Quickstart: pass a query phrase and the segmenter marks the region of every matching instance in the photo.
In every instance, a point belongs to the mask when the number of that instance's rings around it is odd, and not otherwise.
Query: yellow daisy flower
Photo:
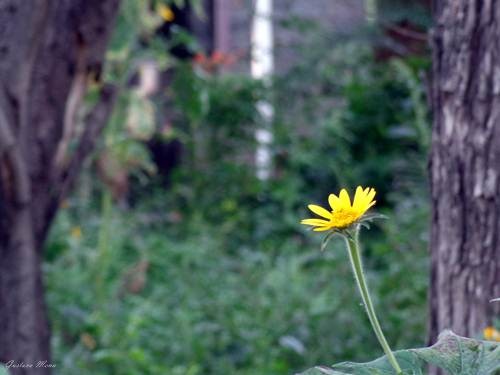
[[[74,226],[76,227],[71,228],[70,234],[72,238],[76,239],[80,239],[82,236],[82,231],[80,227],[78,226]]]
[[[339,195],[331,194],[328,199],[331,211],[317,205],[310,204],[308,207],[312,212],[320,216],[322,218],[313,218],[301,220],[301,224],[313,226],[315,231],[326,231],[332,229],[344,229],[355,223],[365,214],[367,210],[375,204],[374,198],[376,193],[375,189],[368,187],[364,189],[359,185],[356,190],[352,204],[349,195],[345,189],[341,190]]]
[[[160,3],[158,6],[157,11],[157,12],[160,16],[162,18],[167,22],[171,22],[174,21],[175,17],[175,15],[172,9],[168,6]]]
[[[483,332],[484,339],[490,341],[499,341],[500,343],[500,331],[499,331],[493,327],[489,326],[484,329]]]

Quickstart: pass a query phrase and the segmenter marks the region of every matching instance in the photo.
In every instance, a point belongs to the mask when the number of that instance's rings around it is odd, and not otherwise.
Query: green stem
[[[355,277],[356,282],[362,298],[366,311],[375,334],[385,353],[390,363],[395,370],[397,374],[402,374],[402,371],[393,353],[390,348],[384,335],[375,312],[368,289],[364,274],[361,256],[358,239],[359,228],[357,228],[353,237],[346,237],[346,242],[348,249],[349,256]]]
[[[100,306],[104,301],[105,297],[105,291],[104,284],[109,268],[109,259],[110,255],[109,253],[111,230],[112,210],[113,206],[111,193],[105,189],[103,192],[101,204],[101,221],[98,236],[98,241],[97,246],[98,252],[96,264],[98,265],[96,277],[95,279],[96,301]]]

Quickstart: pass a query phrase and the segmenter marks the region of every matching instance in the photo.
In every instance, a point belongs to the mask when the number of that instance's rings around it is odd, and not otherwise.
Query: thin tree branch
[[[47,229],[55,215],[58,207],[62,199],[67,196],[76,179],[79,174],[86,159],[93,150],[98,139],[109,119],[111,115],[118,92],[117,86],[110,84],[105,84],[101,90],[99,101],[84,119],[84,124],[85,128],[79,140],[77,148],[69,158],[67,163],[61,168],[55,170],[51,185],[53,188],[52,193],[42,213],[41,227],[37,229],[38,235],[38,240],[43,241],[47,233]]]
[[[429,41],[429,37],[427,33],[420,32],[399,26],[399,25],[387,22],[380,22],[380,25],[387,28],[387,29],[396,33],[402,36],[423,42],[427,42]]]
[[[3,106],[0,103],[0,157],[5,152],[7,152],[10,148],[14,146],[15,142],[15,139],[12,134],[7,116]]]
[[[117,90],[115,86],[111,84],[105,84],[101,90],[100,95],[100,99],[84,120],[85,129],[82,134],[78,143],[78,146],[74,153],[71,157],[60,175],[60,181],[61,185],[59,195],[60,198],[64,197],[78,175],[86,158],[93,150],[96,142],[108,121],[112,112],[117,94]]]
[[[37,8],[35,19],[33,23],[33,32],[30,39],[29,49],[26,56],[23,60],[20,66],[20,81],[18,85],[19,92],[17,92],[20,104],[19,127],[20,141],[26,143],[29,138],[25,134],[30,131],[30,100],[31,96],[29,94],[32,83],[33,74],[41,46],[45,40],[45,32],[48,22],[50,3],[48,0],[38,0],[35,5]],[[28,145],[23,144],[24,148],[28,149]]]
[[[68,151],[69,145],[74,135],[77,122],[77,116],[87,89],[87,71],[86,67],[87,61],[87,50],[84,45],[77,48],[76,73],[67,98],[64,116],[63,129],[63,135],[61,140],[59,143],[55,157],[55,167],[59,168],[65,164]]]
[[[4,87],[0,85],[0,160],[4,160],[6,170],[2,171],[0,166],[1,173],[0,178],[6,180],[8,177],[9,181],[3,181],[2,186],[10,188],[8,192],[15,200],[16,204],[23,204],[29,201],[31,196],[31,187],[28,172],[20,150],[12,131],[13,125],[13,118],[10,104],[6,96]]]

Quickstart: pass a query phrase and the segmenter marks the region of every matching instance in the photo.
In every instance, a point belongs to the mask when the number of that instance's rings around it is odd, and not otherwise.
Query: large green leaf
[[[343,375],[344,373],[336,371],[331,368],[329,368],[322,366],[317,366],[314,368],[312,368],[302,373],[296,375]]]
[[[450,331],[444,331],[439,337],[438,342],[431,347],[398,351],[394,353],[405,375],[422,375],[427,363],[442,368],[452,375],[485,375],[494,374],[496,370],[500,370],[500,343],[477,340],[458,336]],[[330,368],[319,366],[306,371],[301,375],[340,375],[344,374],[359,375],[392,375],[396,374],[385,356],[371,362],[361,363],[344,362],[334,365]]]
[[[380,375],[393,375],[396,373],[385,356],[374,361],[362,364],[347,362],[334,365],[333,368],[339,371],[339,374]],[[422,369],[424,365],[423,361],[411,351],[402,350],[394,353],[402,370],[404,375],[422,375]]]
[[[444,369],[449,373],[455,375],[484,375],[493,374],[496,370],[500,370],[500,344],[495,342],[477,340],[458,336],[449,331],[446,331],[441,334],[437,343],[429,348],[425,348],[412,350],[422,359],[428,363],[435,365]]]

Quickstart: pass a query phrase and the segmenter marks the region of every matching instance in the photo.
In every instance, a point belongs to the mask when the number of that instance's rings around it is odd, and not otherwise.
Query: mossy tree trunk
[[[50,368],[35,366],[40,361],[50,362],[50,331],[44,302],[41,263],[43,246],[47,233],[61,200],[74,182],[85,158],[91,151],[111,112],[116,90],[110,85],[101,85],[100,99],[81,124],[77,119],[89,77],[98,75],[119,6],[119,0],[80,0],[66,1],[44,0],[0,0],[0,314],[0,362],[12,361],[22,367],[12,370],[13,374],[49,374]]]
[[[448,327],[461,336],[480,337],[485,326],[493,324],[493,318],[500,313],[500,304],[489,303],[492,298],[500,297],[500,2],[496,0],[436,0],[434,4],[435,27],[432,34],[433,54],[433,78],[432,97],[434,120],[430,166],[432,201],[430,319],[429,340],[434,343],[439,332]]]

